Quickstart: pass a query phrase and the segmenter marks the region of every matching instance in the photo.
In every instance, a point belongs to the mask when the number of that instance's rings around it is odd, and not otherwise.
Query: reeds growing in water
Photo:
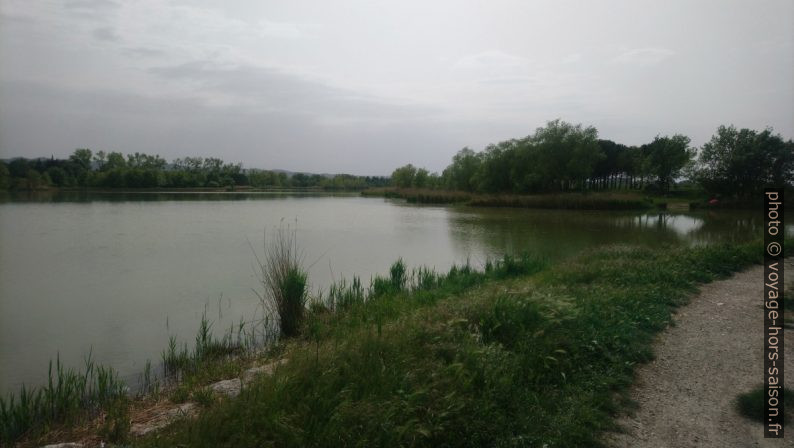
[[[43,426],[73,421],[82,417],[95,415],[112,402],[126,394],[127,388],[114,369],[95,364],[89,352],[82,371],[65,367],[57,356],[54,363],[50,360],[47,385],[36,388],[27,388],[24,384],[18,394],[0,398],[0,441],[14,440],[36,426]]]

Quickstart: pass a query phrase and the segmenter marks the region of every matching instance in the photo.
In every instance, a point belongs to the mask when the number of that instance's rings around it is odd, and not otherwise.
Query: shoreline
[[[518,208],[560,210],[607,210],[622,211],[665,210],[677,212],[695,210],[755,210],[760,205],[751,201],[739,200],[729,200],[712,205],[704,195],[684,191],[665,196],[645,194],[639,191],[623,190],[583,192],[521,194],[488,194],[449,190],[385,187],[357,189],[332,189],[315,187],[297,188],[254,188],[245,186],[232,188],[126,188],[120,189],[89,187],[81,188],[64,188],[52,187],[34,190],[14,190],[0,191],[0,196],[32,196],[68,194],[139,195],[167,194],[172,195],[214,195],[277,194],[345,196],[378,197],[404,200],[412,204],[441,205],[457,205],[488,208]]]
[[[405,199],[408,203],[431,204],[453,204],[480,207],[511,208],[563,209],[578,210],[636,210],[665,209],[669,207],[680,211],[682,204],[686,210],[698,208],[698,203],[687,198],[662,198],[648,196],[636,191],[605,191],[580,193],[579,192],[530,194],[484,194],[459,191],[420,189],[381,188],[362,191],[362,196],[376,196]]]
[[[503,260],[500,268],[491,267],[480,273],[466,267],[457,267],[425,284],[412,279],[413,286],[343,306],[338,302],[313,305],[304,335],[279,345],[270,353],[242,362],[237,358],[219,358],[207,365],[199,376],[188,377],[189,385],[179,392],[170,391],[165,399],[178,407],[188,399],[197,403],[195,419],[176,419],[175,426],[165,429],[155,437],[124,439],[147,446],[194,441],[197,435],[221,444],[222,430],[213,435],[200,428],[211,428],[235,415],[235,422],[259,406],[259,397],[279,409],[320,400],[340,400],[336,387],[317,376],[316,368],[332,368],[338,362],[347,363],[366,355],[368,343],[388,357],[382,360],[400,375],[417,375],[413,390],[438,375],[447,376],[445,362],[425,358],[434,351],[413,341],[413,336],[426,332],[446,340],[455,357],[507,356],[498,370],[488,374],[507,378],[519,373],[511,360],[531,355],[517,342],[529,337],[546,361],[527,364],[530,374],[563,388],[551,396],[529,383],[509,393],[511,400],[493,408],[499,395],[473,393],[456,382],[439,384],[431,387],[454,393],[458,399],[436,397],[432,402],[419,401],[416,405],[436,407],[436,401],[463,406],[458,417],[475,429],[487,418],[476,409],[491,409],[496,427],[486,430],[498,439],[511,431],[514,424],[535,426],[530,420],[510,423],[502,422],[501,406],[507,406],[505,412],[532,396],[544,407],[565,397],[576,408],[585,413],[571,421],[555,419],[556,411],[548,415],[552,420],[533,430],[543,434],[553,421],[568,428],[569,433],[543,436],[540,440],[556,441],[571,446],[588,446],[595,434],[613,427],[612,413],[603,411],[615,406],[612,388],[626,393],[634,367],[618,367],[627,359],[645,360],[653,335],[665,328],[675,307],[686,302],[694,285],[724,276],[758,261],[754,243],[701,248],[668,248],[657,251],[619,246],[588,250],[570,260],[549,266],[537,265],[535,261]],[[235,399],[216,391],[212,384],[240,376],[254,364],[260,365],[287,357],[291,361],[275,370],[274,376],[255,380]],[[573,333],[562,330],[570,325],[580,329],[595,324],[598,332],[607,332],[626,339],[626,346],[606,344],[609,338],[590,349],[611,351],[616,359],[605,364],[603,353],[594,358],[579,343],[565,342]],[[604,321],[591,320],[612,307],[634,320],[651,319],[652,324],[641,331],[604,314]],[[309,379],[321,395],[311,400],[294,391],[284,395],[279,391],[302,378]],[[38,443],[70,440],[67,435],[79,436],[80,431],[70,433],[62,429],[28,441]],[[608,386],[595,402],[580,400],[602,388],[588,389],[594,373]],[[352,385],[369,378],[361,366],[339,378]],[[423,445],[451,436],[439,427],[420,437]],[[637,294],[647,296],[648,303],[639,309],[624,300]],[[95,442],[99,424],[95,418],[84,425],[82,435],[91,433]],[[678,272],[684,265],[692,266],[671,285],[665,272]],[[592,373],[578,372],[575,366],[582,362],[595,363]],[[398,396],[377,393],[387,409]],[[557,360],[551,364],[558,373],[551,376],[542,367],[552,358]],[[657,296],[653,285],[669,290],[667,298]],[[582,334],[586,340],[601,340],[607,336]],[[604,303],[596,309],[587,305],[593,300]],[[536,404],[526,408],[528,413],[539,412]],[[581,432],[592,424],[600,430]],[[471,340],[472,324],[479,338]],[[563,320],[549,327],[558,314]],[[346,427],[333,426],[335,431],[346,432]],[[537,339],[538,328],[547,334]],[[372,425],[381,420],[375,412]],[[96,418],[106,422],[107,413]]]
[[[709,197],[703,193],[684,190],[674,191],[667,195],[647,194],[637,190],[618,190],[579,192],[521,194],[498,193],[490,194],[450,190],[388,187],[384,188],[370,188],[361,192],[361,196],[405,199],[408,203],[423,204],[450,204],[481,207],[510,208],[562,209],[577,210],[650,210],[657,209],[673,211],[706,210],[757,210],[762,202],[737,199],[729,199],[713,204],[709,203]],[[794,204],[794,198],[789,198],[787,206]]]

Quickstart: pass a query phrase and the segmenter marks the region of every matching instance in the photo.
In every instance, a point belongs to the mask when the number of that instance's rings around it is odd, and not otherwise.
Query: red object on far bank
[[[708,201],[710,202],[707,202],[711,205],[715,205],[719,203],[719,200],[715,198],[712,199]]]

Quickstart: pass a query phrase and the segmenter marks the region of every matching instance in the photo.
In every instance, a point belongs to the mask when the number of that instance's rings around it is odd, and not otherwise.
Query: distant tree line
[[[536,193],[573,191],[638,190],[667,193],[678,180],[688,179],[709,194],[733,197],[746,197],[758,193],[768,186],[790,186],[794,180],[794,142],[785,140],[770,129],[759,131],[721,126],[711,140],[699,149],[690,146],[690,139],[684,135],[658,136],[648,143],[640,146],[629,146],[609,140],[599,139],[595,128],[553,120],[526,137],[492,144],[479,153],[465,147],[452,158],[452,162],[440,175],[409,164],[396,169],[391,176],[391,185],[404,188],[430,188],[485,193]]]
[[[60,187],[139,188],[233,188],[239,186],[247,186],[257,188],[316,188],[328,190],[351,190],[388,185],[388,177],[366,176],[357,176],[342,174],[331,176],[299,173],[289,174],[285,172],[255,169],[244,170],[241,164],[226,163],[218,158],[187,157],[176,159],[169,165],[161,156],[136,153],[125,156],[118,152],[92,151],[88,149],[76,149],[68,159],[34,159],[16,158],[6,163],[0,161],[0,189],[33,190],[51,186]]]

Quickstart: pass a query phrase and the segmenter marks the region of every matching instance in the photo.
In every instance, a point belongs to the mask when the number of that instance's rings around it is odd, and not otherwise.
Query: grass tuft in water
[[[273,315],[278,316],[281,335],[285,337],[293,337],[299,334],[304,318],[308,296],[308,276],[302,265],[301,257],[298,251],[296,233],[295,229],[281,227],[276,230],[276,236],[266,248],[263,262],[256,256],[259,269],[260,281],[264,291],[258,294],[264,309],[268,311]]]

